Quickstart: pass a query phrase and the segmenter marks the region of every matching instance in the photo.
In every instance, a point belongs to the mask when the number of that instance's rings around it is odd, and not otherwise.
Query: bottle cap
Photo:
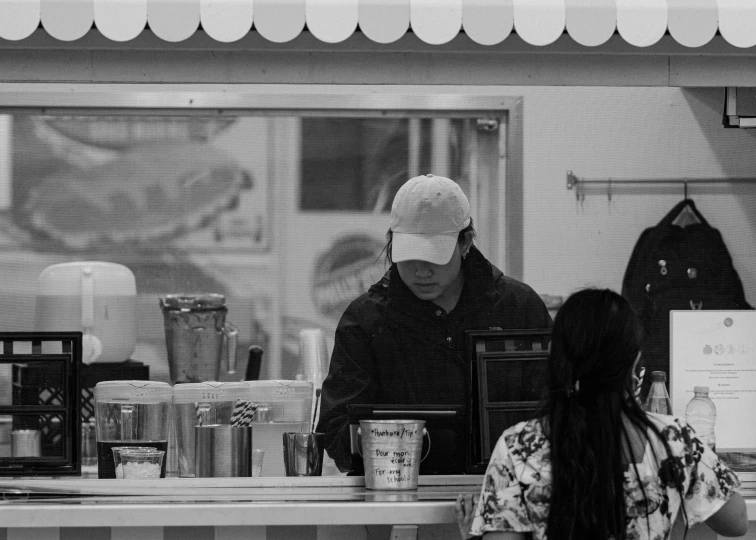
[[[707,395],[709,391],[709,387],[707,386],[695,386],[694,389],[694,393],[707,393]]]
[[[653,371],[651,374],[651,378],[652,382],[656,382],[659,381],[663,382],[666,381],[666,372],[662,371]]]

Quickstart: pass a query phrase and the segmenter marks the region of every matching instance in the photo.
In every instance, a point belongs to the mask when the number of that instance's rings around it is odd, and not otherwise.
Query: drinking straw
[[[259,405],[251,400],[237,399],[230,421],[230,425],[236,427],[246,427],[250,426]]]

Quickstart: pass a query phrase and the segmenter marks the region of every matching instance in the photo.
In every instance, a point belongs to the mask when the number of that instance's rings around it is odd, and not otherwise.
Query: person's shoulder
[[[381,279],[369,287],[369,289],[350,301],[343,313],[342,319],[346,318],[351,319],[369,317],[382,311],[387,302],[388,296],[389,275],[388,271]]]
[[[526,454],[526,457],[543,449],[548,445],[548,440],[543,429],[541,421],[537,419],[531,419],[512,425],[503,431],[498,443],[506,446],[510,454]]]
[[[647,417],[655,426],[661,430],[681,431],[687,424],[682,418],[675,416],[649,412],[645,412]]]
[[[656,427],[659,431],[662,437],[667,443],[674,454],[696,451],[700,451],[700,447],[703,443],[696,437],[695,433],[683,418],[675,416],[646,412],[647,417]]]
[[[497,292],[517,295],[521,297],[528,297],[537,298],[540,303],[541,299],[532,287],[524,282],[514,278],[505,274],[497,267],[492,263],[489,262],[491,269],[493,282]]]
[[[506,275],[492,264],[493,280],[495,293],[499,299],[505,301],[507,305],[530,310],[539,317],[548,313],[545,303],[541,297],[531,286],[526,283]]]

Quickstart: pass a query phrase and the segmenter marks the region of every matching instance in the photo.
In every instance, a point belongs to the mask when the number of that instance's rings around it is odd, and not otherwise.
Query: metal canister
[[[215,424],[217,425],[195,426],[195,474],[196,478],[211,477],[248,477],[252,476],[251,465],[251,452],[252,428],[247,426],[241,427]]]
[[[325,434],[321,433],[304,433],[288,432],[283,434],[283,443],[284,461],[286,476],[321,476],[324,453]]]
[[[420,463],[427,455],[421,457],[424,437],[428,437],[424,420],[361,420],[358,432],[361,442],[361,453],[364,463],[366,488],[376,490],[408,490],[417,489]]]
[[[11,431],[11,451],[12,457],[41,457],[41,431],[34,429],[20,429]]]

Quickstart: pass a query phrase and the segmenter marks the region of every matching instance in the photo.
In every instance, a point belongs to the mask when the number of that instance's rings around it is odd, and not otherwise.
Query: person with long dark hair
[[[744,500],[737,492],[741,481],[681,418],[643,412],[635,396],[642,332],[639,320],[628,301],[612,290],[586,289],[569,296],[555,317],[548,360],[548,397],[539,416],[506,429],[493,450],[477,504],[470,495],[459,495],[455,508],[463,538],[482,537],[487,540],[525,538],[556,540],[609,539],[668,539],[679,515],[688,528],[703,521],[721,536],[739,536],[745,534],[748,525]]]

